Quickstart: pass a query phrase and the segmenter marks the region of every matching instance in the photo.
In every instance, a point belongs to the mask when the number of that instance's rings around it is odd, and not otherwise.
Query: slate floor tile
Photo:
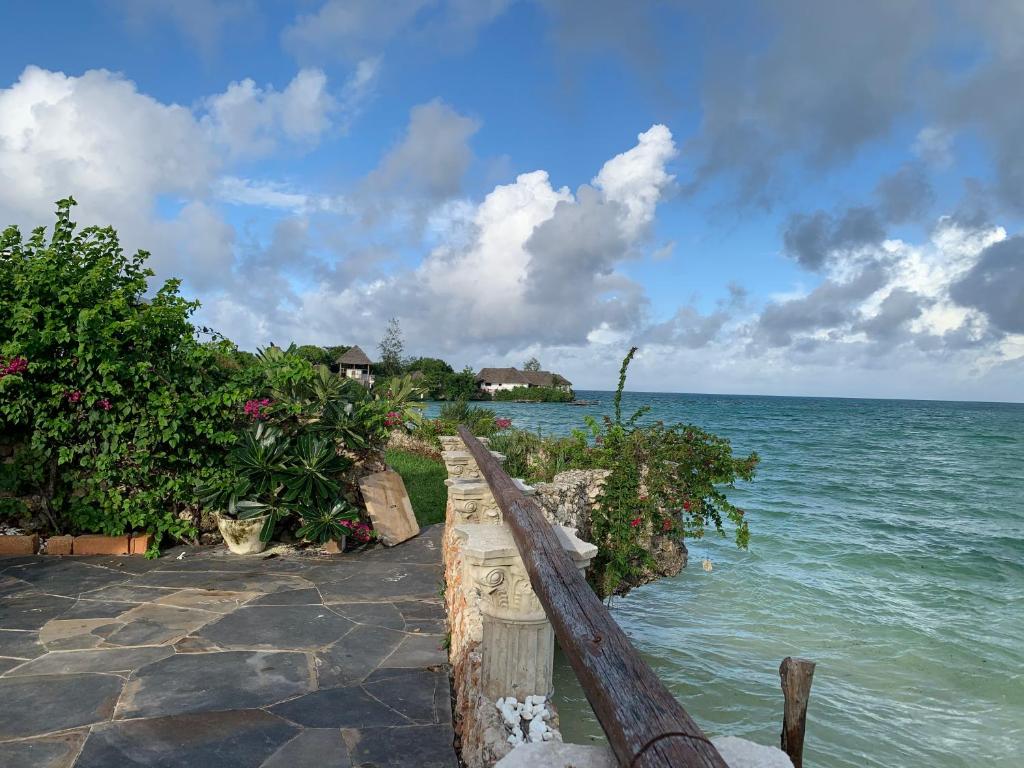
[[[165,646],[51,652],[32,661],[25,663],[9,676],[14,677],[29,675],[54,675],[96,672],[129,672],[140,668],[145,665],[173,655],[175,649]]]
[[[79,751],[89,731],[83,730],[17,741],[0,743],[0,768],[69,768]]]
[[[59,618],[47,622],[41,629],[39,633],[39,640],[49,651],[58,650],[68,650],[92,648],[98,645],[103,641],[103,637],[94,631],[110,624],[112,620],[105,618],[89,618],[67,619]]]
[[[442,578],[441,566],[413,564],[393,565],[386,563],[369,563],[351,576],[342,582],[326,581],[318,585],[326,603],[372,602],[395,598],[425,598],[437,596]]]
[[[282,747],[263,764],[260,768],[351,768],[351,763],[346,746],[343,742],[340,729],[314,729],[304,730]]]
[[[216,618],[216,614],[168,605],[146,604],[125,613],[118,619],[123,625],[107,636],[106,641],[107,645],[124,646],[148,645],[172,642],[189,634],[200,627]]]
[[[144,602],[153,601],[172,593],[171,590],[152,587],[140,586],[130,582],[123,584],[113,585],[99,588],[83,593],[83,598],[95,600],[116,601],[130,603],[129,608]]]
[[[139,586],[178,588],[220,589],[226,591],[266,593],[312,587],[309,581],[297,576],[284,574],[270,574],[255,572],[232,573],[228,572],[221,573],[212,578],[210,572],[192,571],[159,570],[151,572],[135,579],[132,583]]]
[[[74,600],[64,597],[29,592],[0,598],[0,626],[4,629],[38,630],[49,621],[73,606]]]
[[[296,727],[262,710],[251,709],[238,711],[218,711],[103,724],[93,728],[76,764],[76,768],[258,768],[298,733]]]
[[[448,680],[446,672],[423,670],[411,670],[405,674],[375,679],[372,675],[362,686],[374,697],[413,722],[423,724],[431,724],[436,722],[435,703],[435,691],[440,684],[448,691]]]
[[[318,605],[322,604],[320,593],[316,588],[311,587],[304,589],[288,590],[267,594],[250,601],[247,605],[252,606],[275,605]]]
[[[408,668],[421,668],[431,666],[437,666],[446,664],[448,660],[447,650],[443,646],[445,639],[443,635],[424,634],[410,634],[405,637],[399,646],[380,666],[387,668],[393,667]]]
[[[4,715],[0,719],[0,740],[33,736],[70,729],[103,721],[111,716],[124,682],[120,677],[102,674],[77,674],[18,678],[0,677],[0,700],[3,704]]]
[[[125,581],[131,574],[119,573],[109,569],[90,565],[79,561],[54,558],[49,560],[41,559],[38,564],[28,564],[9,569],[7,574],[26,581],[40,591],[55,595],[76,596],[84,592]]]
[[[61,620],[80,618],[84,619],[95,618],[102,618],[113,619],[137,606],[139,604],[120,601],[85,599],[78,599],[74,604],[60,615]]]
[[[211,589],[184,589],[159,598],[153,602],[157,604],[191,608],[218,613],[229,613],[255,597],[257,593],[253,592],[233,592]]]
[[[271,707],[271,711],[290,721],[308,728],[361,728],[375,726],[409,725],[411,721],[372,696],[360,687],[350,686],[316,691]]]
[[[204,627],[195,634],[222,647],[295,650],[311,650],[330,645],[346,635],[354,627],[354,623],[321,606],[309,605],[290,605],[286,606],[263,606],[243,607]]]
[[[22,659],[31,659],[41,655],[47,651],[38,639],[38,632],[19,630],[5,630],[0,630],[0,657],[12,657]]]
[[[334,604],[330,607],[337,613],[358,624],[369,625],[398,630],[406,630],[406,622],[400,611],[391,602],[363,602],[359,603],[344,603]]]
[[[403,633],[388,629],[369,625],[357,626],[342,639],[327,649],[316,654],[316,670],[320,688],[349,684],[361,681],[378,667],[380,663],[394,651],[405,637]]]
[[[437,725],[433,726],[414,726],[387,728],[368,728],[355,731],[343,730],[343,736],[348,746],[354,767],[379,768],[457,768],[458,764],[454,751],[450,726]]]
[[[278,653],[227,651],[214,653],[179,654],[144,666],[127,684],[116,714],[117,719],[164,716],[191,712],[254,708],[267,706],[290,697],[305,693],[313,689],[311,666],[306,654],[283,652]]]

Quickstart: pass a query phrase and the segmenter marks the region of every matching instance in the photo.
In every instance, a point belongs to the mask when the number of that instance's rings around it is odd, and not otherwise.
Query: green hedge
[[[492,399],[496,401],[519,401],[542,402],[570,402],[574,400],[573,392],[555,388],[541,387],[517,387],[510,390],[498,390],[493,393]]]

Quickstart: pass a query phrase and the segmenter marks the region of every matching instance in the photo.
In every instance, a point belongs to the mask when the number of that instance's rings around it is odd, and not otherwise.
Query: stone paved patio
[[[350,766],[456,766],[440,584],[440,528],[436,525],[401,546],[332,558],[230,555],[223,548],[176,549],[155,562],[136,557],[25,557],[0,559],[0,768],[31,768],[131,766],[249,768],[346,768]]]

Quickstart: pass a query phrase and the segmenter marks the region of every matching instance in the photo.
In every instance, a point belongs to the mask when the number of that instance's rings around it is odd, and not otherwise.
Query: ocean
[[[808,712],[804,765],[834,768],[887,767],[1024,766],[1024,405],[983,403],[638,393],[625,393],[625,412],[649,404],[652,419],[689,422],[729,438],[737,454],[756,450],[762,458],[756,479],[735,489],[731,498],[747,511],[752,536],[749,551],[738,551],[729,537],[688,541],[691,565],[678,576],[643,587],[611,603],[614,616],[665,683],[709,734],[738,736],[777,745],[783,713],[777,666],[786,655],[807,657],[817,663]],[[611,413],[612,392],[578,392],[578,398],[598,401],[595,405],[487,403],[518,426],[563,435],[591,415]],[[604,738],[566,662],[556,658],[556,698],[566,741],[583,742]],[[708,573],[699,564],[705,557],[714,565]]]

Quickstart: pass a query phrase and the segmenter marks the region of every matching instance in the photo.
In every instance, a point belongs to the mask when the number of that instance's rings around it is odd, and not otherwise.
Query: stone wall
[[[554,634],[535,594],[513,538],[474,460],[457,438],[442,438],[449,488],[443,547],[449,631],[449,659],[453,674],[454,723],[460,754],[467,768],[489,768],[520,743],[558,740],[557,715],[550,703]],[[576,537],[570,529],[559,527],[555,530],[570,556],[583,570],[597,550]],[[534,490],[519,483],[527,494]]]

